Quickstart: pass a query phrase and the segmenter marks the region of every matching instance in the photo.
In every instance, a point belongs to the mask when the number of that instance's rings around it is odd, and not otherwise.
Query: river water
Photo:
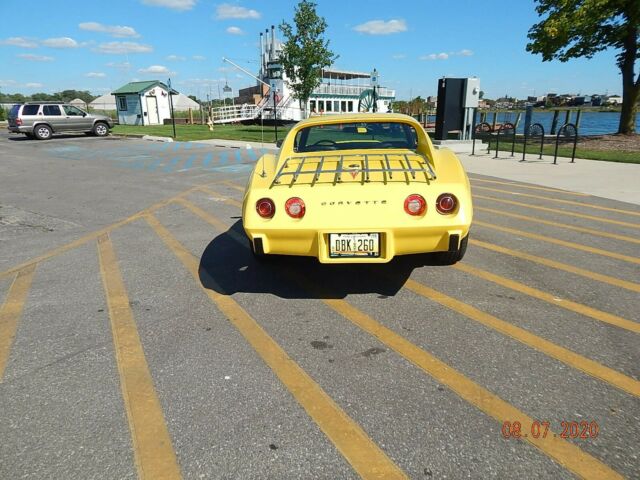
[[[620,116],[620,112],[603,112],[583,111],[580,118],[579,131],[579,135],[591,135],[617,133],[618,129]],[[532,116],[532,123],[539,123],[543,125],[546,135],[550,132],[553,116],[553,112],[541,112],[535,111]],[[498,114],[497,123],[511,122],[515,122],[517,116],[517,112],[506,112]],[[561,111],[558,117],[558,121],[557,128],[564,124],[566,112]],[[522,133],[524,129],[524,113],[523,111],[517,130],[518,133]],[[640,132],[640,116],[638,114],[636,124],[636,132]],[[570,122],[575,123],[576,117],[576,112],[572,110],[571,115]],[[493,113],[487,114],[487,122],[491,124],[493,121]]]

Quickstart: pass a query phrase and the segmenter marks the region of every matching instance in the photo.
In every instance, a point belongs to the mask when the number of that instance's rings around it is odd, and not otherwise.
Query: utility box
[[[463,108],[478,108],[479,99],[480,85],[479,79],[474,77],[465,79],[465,91],[463,101]]]
[[[462,100],[465,84],[465,78],[441,78],[438,84],[438,92],[436,114],[435,135],[435,139],[440,140],[446,140],[449,131],[457,130],[461,130],[463,122]]]
[[[480,87],[480,83],[478,78],[443,78],[439,80],[438,87],[438,93],[435,128],[435,140],[447,140],[448,132],[453,131],[460,131],[462,139],[466,138],[466,133],[469,128],[470,121],[472,120],[473,109],[478,107]]]

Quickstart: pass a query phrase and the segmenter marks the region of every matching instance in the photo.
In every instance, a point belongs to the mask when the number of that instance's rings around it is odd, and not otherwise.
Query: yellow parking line
[[[98,252],[101,272],[111,323],[115,355],[119,372],[122,394],[131,434],[138,476],[141,480],[172,479],[181,479],[181,474],[166,425],[162,410],[145,357],[125,286],[119,268],[117,258],[108,234],[103,234],[98,239]]]
[[[470,177],[471,183],[479,182],[513,186],[521,188],[554,192],[559,193],[578,196],[587,197],[592,196],[589,194],[578,192],[570,191],[547,187],[528,185],[523,184],[515,182],[507,182],[491,180],[477,178],[475,177]]]
[[[488,228],[524,237],[551,243],[575,250],[579,250],[594,254],[613,258],[631,263],[640,264],[640,258],[621,254],[614,252],[585,245],[554,238],[546,236],[506,227],[481,221],[474,220],[474,225],[482,226]]]
[[[463,399],[500,423],[518,420],[525,432],[531,429],[534,419],[519,410],[432,355],[376,321],[344,300],[324,299],[323,302],[364,331],[375,337],[388,347],[392,349],[439,382],[449,387]],[[622,476],[605,464],[569,442],[551,433],[546,438],[530,436],[523,438],[567,469],[584,479],[622,479]],[[318,287],[307,278],[287,270],[287,273],[308,290],[317,291]],[[232,237],[247,249],[249,244],[237,235]],[[210,214],[205,215],[203,220],[215,219],[214,227],[220,221]]]
[[[223,181],[222,183],[243,193],[245,192],[245,188],[238,185],[230,181]]]
[[[221,221],[204,210],[198,207],[185,199],[181,198],[182,199],[176,199],[175,203],[177,203],[185,207],[210,224],[220,231],[223,232],[227,231],[229,227]],[[238,235],[233,231],[227,232],[232,236]]]
[[[18,272],[11,285],[4,301],[0,309],[0,383],[2,382],[6,365],[17,330],[19,321],[31,286],[36,267],[36,263],[23,268]]]
[[[34,265],[42,261],[46,260],[80,246],[90,241],[94,240],[102,235],[138,219],[146,213],[151,212],[166,205],[175,199],[197,190],[200,186],[195,186],[175,196],[157,203],[130,216],[108,226],[93,232],[87,234],[71,242],[53,249],[41,255],[0,273],[0,279],[10,275],[29,266]]]
[[[247,312],[229,296],[202,287],[206,294],[242,335],[272,370],[284,385],[362,478],[367,479],[403,479],[407,477],[369,437],[363,429],[344,412],[304,370],[296,363],[289,356]],[[198,259],[191,254],[153,215],[149,214],[146,219],[155,232],[192,275],[197,283],[201,285]],[[209,276],[210,281],[215,281]]]
[[[528,204],[499,198],[474,194],[473,197],[481,199],[523,207],[552,213],[580,218],[623,226],[631,228],[640,228],[640,224],[626,222],[600,217],[583,214],[557,209]]]
[[[601,274],[577,267],[534,255],[485,242],[470,238],[469,242],[474,245],[503,254],[523,259],[557,269],[565,271],[584,277],[636,292],[640,292],[640,284]]]
[[[480,310],[472,306],[439,292],[413,280],[408,279],[404,286],[419,295],[436,302],[473,320],[514,339],[557,360],[635,396],[640,396],[640,382],[619,372],[546,340],[528,331]]]
[[[480,189],[494,192],[498,192],[525,197],[538,199],[571,205],[612,212],[637,216],[640,216],[640,212],[632,211],[621,209],[601,206],[588,203],[572,201],[570,200],[559,199],[554,197],[542,196],[517,192],[510,191],[479,186],[475,186],[474,189]]]
[[[440,383],[447,386],[463,399],[497,421],[502,425],[506,421],[517,421],[521,423],[523,432],[531,431],[534,419],[467,377],[426,351],[412,343],[343,300],[335,299],[322,300],[342,316],[392,349]],[[565,468],[584,479],[622,479],[623,477],[604,463],[593,457],[576,446],[550,432],[546,438],[530,436],[523,438]]]
[[[212,189],[205,187],[200,187],[197,189],[212,196],[221,199],[225,203],[229,205],[238,207],[242,208],[242,202],[237,201],[220,194]]]
[[[521,283],[492,273],[472,266],[467,263],[463,263],[459,262],[452,267],[454,268],[526,295],[591,318],[595,320],[622,328],[635,333],[640,333],[640,323],[636,322],[611,314],[604,312],[570,300],[564,299]]]
[[[505,216],[518,219],[565,229],[607,238],[610,238],[627,242],[640,244],[640,238],[626,236],[613,233],[565,224],[547,220],[536,217],[531,217],[502,210],[493,209],[474,205],[474,211],[480,211],[492,213],[501,216]]]

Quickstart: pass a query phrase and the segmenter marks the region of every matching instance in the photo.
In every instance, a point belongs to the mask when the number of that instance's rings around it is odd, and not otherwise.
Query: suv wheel
[[[42,124],[41,125],[37,125],[34,129],[34,135],[37,139],[41,140],[45,140],[50,138],[52,134],[52,130],[48,125]]]
[[[103,122],[97,122],[94,127],[93,130],[94,135],[102,137],[103,136],[107,136],[109,133],[109,128],[107,124]]]

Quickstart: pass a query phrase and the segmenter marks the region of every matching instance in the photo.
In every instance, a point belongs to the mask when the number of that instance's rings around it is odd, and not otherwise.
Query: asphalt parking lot
[[[457,267],[438,266],[425,257],[406,257],[382,266],[322,266],[311,260],[291,258],[259,265],[252,258],[239,221],[242,190],[258,151],[182,143],[155,143],[131,139],[64,136],[43,143],[1,133],[0,142],[0,478],[120,479],[129,478],[410,479],[507,478],[640,478],[640,206],[480,175],[471,175],[476,213],[467,255]]]

